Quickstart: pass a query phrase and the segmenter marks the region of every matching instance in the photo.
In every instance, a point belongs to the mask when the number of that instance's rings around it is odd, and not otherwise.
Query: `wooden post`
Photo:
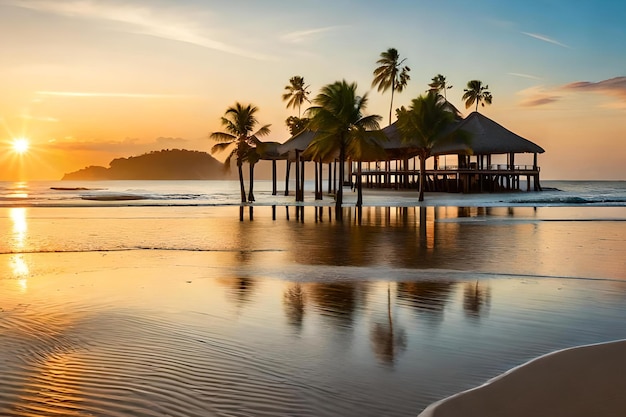
[[[318,165],[317,161],[313,161],[315,170],[315,172],[314,179],[315,177],[314,196],[315,200],[318,200],[319,198],[320,191],[319,186],[319,178]]]
[[[295,166],[296,170],[295,175],[296,182],[295,201],[300,201],[300,151],[296,149],[295,154],[296,152]]]
[[[328,165],[328,193],[331,194],[332,192],[332,162],[329,162]]]
[[[300,200],[298,201],[304,201],[304,188],[305,168],[305,163],[304,159],[301,158],[301,162],[300,160],[301,165],[300,192]]]
[[[273,159],[272,162],[272,195],[276,195],[277,193],[277,178],[276,164],[276,160]]]
[[[286,173],[285,190],[284,195],[287,196],[289,195],[289,182],[290,172],[291,162],[288,157],[286,161]]]

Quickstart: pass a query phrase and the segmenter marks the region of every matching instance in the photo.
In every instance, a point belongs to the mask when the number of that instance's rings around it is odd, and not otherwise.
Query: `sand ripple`
[[[206,328],[183,328],[161,317],[144,314],[140,317],[129,311],[83,311],[79,314],[58,311],[43,314],[26,307],[23,311],[0,311],[0,344],[4,347],[0,359],[0,416],[245,416],[316,415],[302,398],[305,388],[309,395],[319,395],[319,402],[329,393],[316,387],[299,387],[286,366],[251,353],[246,347],[229,340],[213,338]]]

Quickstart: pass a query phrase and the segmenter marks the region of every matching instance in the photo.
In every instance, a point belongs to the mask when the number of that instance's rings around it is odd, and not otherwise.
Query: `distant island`
[[[142,155],[115,159],[111,161],[108,168],[100,166],[89,166],[77,171],[65,174],[61,180],[208,180],[233,179],[233,175],[224,171],[222,163],[214,158],[206,152],[176,149],[149,152]]]

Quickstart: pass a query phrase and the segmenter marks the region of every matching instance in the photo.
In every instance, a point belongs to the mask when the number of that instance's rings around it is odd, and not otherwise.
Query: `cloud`
[[[149,141],[145,141],[134,138],[126,138],[122,140],[101,140],[79,139],[70,136],[60,139],[51,139],[48,143],[49,147],[60,150],[67,151],[101,152],[109,155],[136,156],[147,152],[165,149],[185,149],[192,145],[192,141],[183,138],[175,137],[159,137]]]
[[[521,73],[515,73],[511,72],[506,74],[517,77],[530,79],[537,80],[542,80],[542,78],[533,75]]]
[[[330,26],[328,27],[316,28],[299,31],[290,32],[282,36],[282,40],[291,43],[298,43],[303,42],[315,36],[320,34],[337,30],[344,27],[342,26]]]
[[[165,148],[183,148],[192,142],[187,139],[176,137],[159,137],[155,139],[155,143],[159,146]]]
[[[521,106],[526,107],[536,107],[545,105],[556,102],[562,98],[554,91],[549,90],[542,86],[536,86],[530,88],[519,91],[517,94],[523,97],[520,103]]]
[[[527,107],[535,107],[553,103],[563,98],[574,93],[594,93],[613,98],[615,97],[619,99],[617,102],[604,103],[599,106],[604,108],[619,109],[626,108],[626,76],[619,76],[613,78],[596,82],[582,81],[574,82],[559,86],[554,87],[536,86],[518,92],[517,94],[523,97],[520,105]]]
[[[109,1],[77,0],[64,1],[56,0],[26,0],[22,1],[6,0],[1,3],[21,8],[70,17],[114,22],[123,24],[126,32],[151,36],[195,45],[214,50],[258,60],[266,60],[271,58],[256,51],[249,51],[207,36],[199,25],[189,18],[176,17],[173,13],[159,13],[154,9],[144,6]]]
[[[524,32],[520,32],[525,35],[539,40],[566,48],[571,49],[570,46],[569,46],[558,41],[548,37],[544,35],[534,33]]]
[[[626,101],[626,76],[620,76],[598,82],[580,81],[567,84],[562,87],[564,90],[576,92],[591,92],[598,93],[614,97]]]
[[[118,98],[138,98],[142,99],[147,98],[149,99],[154,98],[186,98],[191,96],[183,95],[161,94],[124,93],[95,92],[82,92],[60,91],[39,91],[35,94],[42,96],[71,97],[83,97],[87,98],[91,97]]]
[[[55,123],[59,122],[59,119],[53,117],[39,116],[33,116],[29,114],[22,114],[20,117],[25,120],[29,120],[42,122]]]

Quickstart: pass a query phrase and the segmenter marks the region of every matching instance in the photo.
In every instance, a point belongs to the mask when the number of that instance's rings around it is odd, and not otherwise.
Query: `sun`
[[[13,140],[12,146],[14,151],[19,154],[23,154],[27,152],[29,148],[29,140],[26,138],[17,138]]]

